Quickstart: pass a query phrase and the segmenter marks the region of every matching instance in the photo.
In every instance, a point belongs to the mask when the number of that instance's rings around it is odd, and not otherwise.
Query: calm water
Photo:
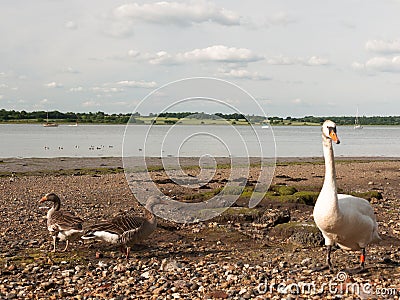
[[[273,127],[273,130],[247,126],[160,126],[134,125],[128,127],[124,138],[126,125],[100,125],[60,126],[56,128],[46,128],[40,125],[18,125],[0,124],[0,158],[17,157],[117,157],[121,156],[123,150],[125,156],[198,156],[208,155],[217,156],[262,156],[270,157],[275,154],[279,157],[297,157],[322,156],[322,150],[320,132],[320,127]],[[351,127],[338,127],[338,134],[342,143],[335,146],[335,156],[351,156],[400,157],[400,126],[365,127],[361,130],[355,130]]]

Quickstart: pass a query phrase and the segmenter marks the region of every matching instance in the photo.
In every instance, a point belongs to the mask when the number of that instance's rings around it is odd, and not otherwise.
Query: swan
[[[322,233],[325,240],[325,244],[327,249],[326,260],[327,265],[319,269],[321,270],[329,268],[332,272],[331,255],[331,249],[334,244],[345,250],[361,250],[360,265],[358,268],[348,271],[356,273],[364,270],[366,253],[365,249],[369,244],[380,240],[378,232],[378,226],[373,208],[367,200],[349,195],[341,194],[337,194],[336,176],[333,147],[332,142],[339,144],[340,142],[336,130],[336,125],[333,121],[327,120],[323,123],[322,130],[323,150],[325,162],[325,176],[322,188],[314,208],[313,215],[315,223]]]

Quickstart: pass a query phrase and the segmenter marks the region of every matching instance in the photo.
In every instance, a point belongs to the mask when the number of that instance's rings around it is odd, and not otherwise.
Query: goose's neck
[[[324,195],[323,199],[327,199],[324,204],[326,208],[332,211],[339,213],[338,204],[337,190],[336,177],[335,165],[333,148],[331,140],[323,136],[323,148],[325,164],[325,176],[323,186],[321,190],[321,194]]]
[[[150,207],[146,207],[146,209],[145,216],[149,223],[152,224],[156,225],[156,217],[152,212],[154,207],[152,206]]]
[[[48,211],[47,215],[47,219],[49,219],[54,213],[56,211],[60,210],[60,201],[57,201],[53,202],[53,205],[49,211]]]

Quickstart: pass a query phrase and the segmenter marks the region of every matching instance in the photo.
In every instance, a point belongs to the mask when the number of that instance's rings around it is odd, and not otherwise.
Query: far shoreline
[[[118,173],[124,171],[122,157],[57,157],[55,158],[0,158],[0,176],[9,176],[13,173],[23,175],[42,175],[55,173],[59,175],[73,175],[74,173],[90,173],[94,171],[103,173]],[[323,157],[277,157],[275,165],[316,164],[323,164]],[[337,163],[347,163],[351,162],[360,163],[380,161],[400,161],[400,157],[384,157],[380,156],[374,157],[339,157],[335,158]],[[147,157],[146,162],[147,168],[155,169],[162,169],[162,159],[159,157]],[[181,157],[179,160],[183,168],[188,167],[198,166],[199,157]],[[230,158],[226,157],[220,157],[216,159],[218,164],[230,164]],[[260,157],[254,157],[249,159],[251,164],[260,164]],[[135,164],[137,159],[137,165],[141,166],[142,157],[135,157],[130,163]],[[270,163],[273,162],[273,158],[267,158],[266,161]]]
[[[96,122],[88,122],[80,123],[76,126],[91,126],[95,125],[116,126],[126,125],[135,126],[145,125],[146,126],[172,126],[176,125],[183,126],[254,126],[258,127],[267,125],[270,127],[311,127],[321,126],[323,123],[298,122],[278,123],[274,124],[256,123],[243,123],[245,122],[237,123],[231,123],[228,119],[226,122],[220,123],[195,123],[191,122],[185,123],[180,123],[178,122],[173,124],[161,123],[153,123],[149,122],[141,123],[118,123]],[[1,121],[0,125],[28,125],[43,126],[43,122],[35,122],[37,121],[27,122],[23,121],[7,122]],[[400,124],[363,124],[362,126],[363,128],[374,127],[400,127]],[[68,126],[73,125],[75,126],[76,122],[62,122],[55,120],[58,126]],[[354,127],[354,124],[340,124],[340,127]]]

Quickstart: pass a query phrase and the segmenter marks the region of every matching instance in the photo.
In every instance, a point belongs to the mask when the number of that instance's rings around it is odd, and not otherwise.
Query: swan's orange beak
[[[340,141],[335,131],[336,130],[330,130],[330,131],[329,135],[332,140],[333,141],[337,144],[340,144]]]
[[[44,196],[39,200],[39,204],[40,203],[47,201],[47,197],[45,196]]]

